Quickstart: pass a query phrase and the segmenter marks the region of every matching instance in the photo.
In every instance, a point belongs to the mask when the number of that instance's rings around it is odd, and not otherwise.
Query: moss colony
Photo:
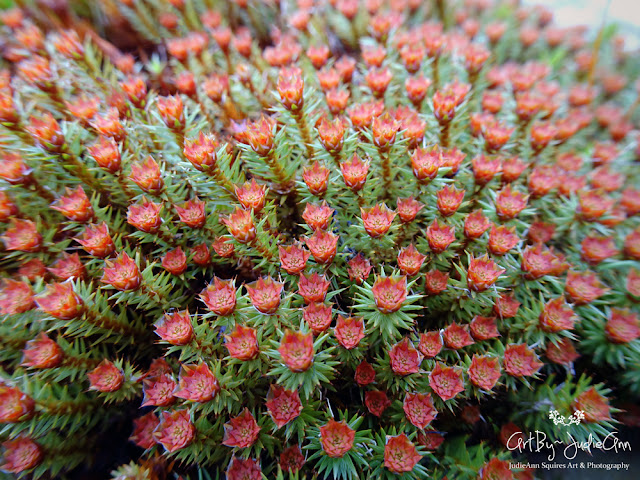
[[[640,179],[638,137],[638,60],[608,26],[599,32],[556,28],[547,9],[491,1],[341,0],[184,0],[24,1],[0,14],[0,226],[3,251],[0,260],[0,437],[6,478],[105,478],[154,479],[534,479],[536,471],[516,467],[518,441],[538,429],[552,441],[601,439],[624,424],[636,425],[640,384]]]

